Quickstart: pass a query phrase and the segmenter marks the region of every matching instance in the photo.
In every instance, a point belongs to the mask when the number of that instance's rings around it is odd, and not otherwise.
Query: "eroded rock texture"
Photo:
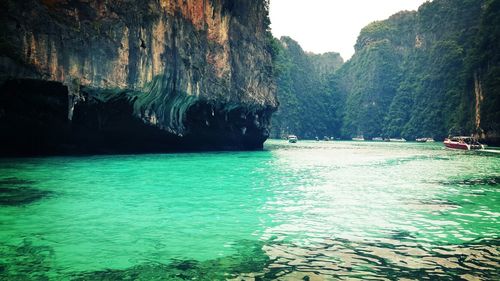
[[[151,0],[143,1],[121,0],[0,0],[0,106],[1,154],[71,153],[165,151],[203,149],[259,149],[268,136],[270,116],[277,106],[271,59],[268,50],[268,21],[266,0]]]

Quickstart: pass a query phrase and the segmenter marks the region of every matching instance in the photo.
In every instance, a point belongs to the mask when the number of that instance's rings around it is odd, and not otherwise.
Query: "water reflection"
[[[262,239],[274,241],[264,247],[272,261],[268,270],[281,269],[274,277],[284,280],[318,279],[401,279],[475,279],[490,280],[499,278],[498,206],[494,201],[498,200],[499,175],[491,175],[492,168],[498,167],[498,162],[492,165],[479,156],[458,154],[433,147],[424,151],[415,146],[390,146],[389,151],[386,144],[357,144],[354,148],[348,143],[323,144],[316,146],[305,142],[298,148],[281,144],[274,144],[285,148],[275,150],[276,158],[275,168],[285,180],[280,180],[273,189],[274,195],[265,206],[276,225],[268,228]],[[479,200],[470,197],[478,194],[490,196]],[[489,174],[481,169],[490,167]],[[469,157],[468,162],[463,163],[463,157]]]
[[[31,204],[0,207],[0,279],[13,280],[299,280],[377,279],[447,280],[466,279],[499,280],[499,183],[500,159],[447,151],[436,145],[330,142],[302,142],[294,146],[281,142],[272,142],[266,151],[256,152],[66,158],[56,158],[14,163],[0,163],[0,172],[17,176],[0,180],[0,187],[24,186],[54,192],[58,195],[48,200],[42,196]]]
[[[442,280],[468,279],[483,280],[496,280],[500,277],[499,264],[500,239],[486,239],[459,245],[437,245],[426,243],[418,243],[399,239],[382,238],[369,241],[360,240],[326,239],[314,246],[305,247],[293,244],[270,244],[263,247],[265,251],[272,261],[264,272],[279,269],[274,275],[284,280],[301,276],[309,275],[309,277],[322,278],[317,280],[350,280],[358,278],[362,280],[373,279],[398,279],[407,278],[413,280],[417,279]]]

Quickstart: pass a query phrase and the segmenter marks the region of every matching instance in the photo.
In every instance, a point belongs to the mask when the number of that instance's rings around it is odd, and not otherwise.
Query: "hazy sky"
[[[289,36],[298,41],[304,50],[319,53],[331,51],[339,52],[345,60],[349,59],[354,52],[354,45],[361,28],[376,20],[382,20],[399,11],[406,10],[415,10],[427,0],[270,0],[270,14],[272,33],[278,38],[284,35]]]

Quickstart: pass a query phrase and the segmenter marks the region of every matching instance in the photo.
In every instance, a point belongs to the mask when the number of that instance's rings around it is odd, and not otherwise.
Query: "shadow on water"
[[[0,206],[20,206],[30,204],[49,196],[53,195],[53,192],[45,190],[41,190],[32,186],[36,182],[10,177],[12,178],[8,178],[0,179]]]
[[[106,270],[91,272],[78,273],[71,277],[72,280],[138,280],[224,280],[235,278],[240,275],[249,274],[253,272],[259,272],[270,264],[270,260],[263,250],[263,243],[256,241],[240,241],[237,245],[236,254],[229,256],[206,261],[186,260],[174,260],[167,264],[159,263],[148,263],[121,270]]]
[[[48,246],[39,246],[35,245],[30,241],[25,238],[20,246],[14,246],[0,243],[0,280],[49,280],[48,273],[51,269],[51,264],[54,257],[54,252],[52,248]]]
[[[458,179],[441,182],[441,184],[445,185],[462,186],[479,186],[477,185],[486,186],[491,186],[500,185],[500,177],[498,176],[486,176],[488,177],[474,178]]]
[[[8,177],[10,178],[6,178],[0,179],[0,186],[9,185],[31,185],[35,183],[34,181],[28,180],[20,179],[13,177]]]
[[[400,241],[410,239],[415,238],[409,231],[399,230],[395,231],[392,231],[390,235],[390,236],[392,239]]]

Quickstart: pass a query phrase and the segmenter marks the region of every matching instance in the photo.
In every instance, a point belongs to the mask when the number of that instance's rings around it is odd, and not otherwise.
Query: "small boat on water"
[[[406,139],[402,138],[390,138],[389,141],[392,142],[406,142]]]
[[[355,137],[351,139],[354,141],[365,141],[364,137],[362,136],[358,137]]]
[[[466,136],[453,136],[455,137],[446,138],[443,143],[448,148],[465,150],[469,150],[484,149],[484,145],[480,144],[474,137]]]
[[[432,138],[418,138],[414,141],[418,142],[422,142],[420,143],[427,142],[434,142],[436,141]]]
[[[296,143],[298,140],[297,136],[293,135],[289,135],[287,138],[289,143]]]

